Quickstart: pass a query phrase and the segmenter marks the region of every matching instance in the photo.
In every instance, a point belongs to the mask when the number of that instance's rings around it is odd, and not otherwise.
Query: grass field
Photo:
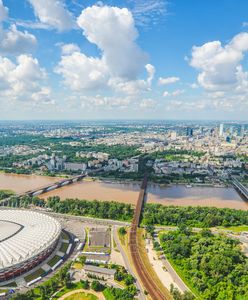
[[[112,295],[108,289],[105,289],[103,292],[103,294],[106,300],[115,300],[114,296]]]
[[[29,275],[25,277],[24,278],[26,282],[29,282],[43,275],[45,272],[44,270],[40,268],[41,269],[39,269],[33,273],[32,273]]]
[[[217,227],[218,229],[229,230],[234,232],[235,233],[239,233],[243,231],[248,231],[248,226],[246,225],[241,225],[243,226],[239,226],[223,227]]]
[[[67,240],[69,240],[69,236],[64,232],[62,232],[62,239]]]
[[[62,243],[62,244],[59,250],[60,251],[64,253],[66,253],[67,250],[69,245],[68,243]]]
[[[84,292],[79,292],[81,293],[77,293],[73,295],[66,297],[65,300],[96,300],[99,298],[95,296],[95,295],[83,293]]]
[[[59,256],[55,255],[52,259],[47,262],[47,264],[51,267],[52,267],[62,258]]]

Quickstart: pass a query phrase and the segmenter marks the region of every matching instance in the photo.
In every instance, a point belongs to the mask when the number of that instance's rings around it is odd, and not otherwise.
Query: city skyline
[[[248,34],[248,20],[245,13],[248,8],[248,4],[241,0],[238,6],[234,0],[203,3],[159,0],[137,1],[61,1],[46,0],[42,6],[38,0],[15,1],[11,0],[0,0],[0,120],[21,119],[128,119],[203,120],[247,120],[248,102],[248,74],[247,70]]]

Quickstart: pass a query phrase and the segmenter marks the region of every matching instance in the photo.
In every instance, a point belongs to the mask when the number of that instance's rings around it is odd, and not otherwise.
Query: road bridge
[[[236,177],[231,177],[232,183],[234,187],[243,198],[247,201],[248,201],[248,189],[235,178]]]
[[[64,179],[60,181],[47,185],[33,189],[30,190],[22,193],[20,193],[8,198],[6,198],[0,201],[0,206],[4,206],[7,205],[9,200],[11,200],[12,197],[19,198],[26,196],[30,196],[31,197],[40,195],[53,190],[58,189],[65,186],[75,183],[83,179],[86,175],[87,174],[80,174],[82,175],[78,175],[71,178]]]

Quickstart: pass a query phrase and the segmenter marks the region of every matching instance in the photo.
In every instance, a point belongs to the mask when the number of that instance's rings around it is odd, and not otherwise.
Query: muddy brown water
[[[208,206],[223,207],[247,210],[248,208],[248,203],[243,200],[233,188],[201,187],[196,187],[188,188],[182,185],[177,185],[166,187],[154,184],[150,184],[148,187],[147,202],[160,203],[164,205],[173,205],[186,206],[190,205],[195,206]],[[136,204],[137,199],[140,186],[138,183],[113,183],[97,181],[89,181],[85,180],[77,183],[54,190],[42,195],[43,199],[52,196],[59,196],[63,199],[70,198],[74,198],[92,200],[117,201],[127,203]],[[61,178],[48,177],[33,175],[21,175],[0,173],[0,189],[9,189],[18,193],[27,191],[28,190],[41,187],[54,182],[61,180]]]

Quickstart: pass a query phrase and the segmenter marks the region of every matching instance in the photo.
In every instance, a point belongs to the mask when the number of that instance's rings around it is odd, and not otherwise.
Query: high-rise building
[[[219,136],[223,136],[224,130],[224,124],[222,124],[224,123],[220,124],[219,129]]]
[[[193,136],[193,129],[191,127],[187,127],[186,130],[186,135],[189,136]]]

